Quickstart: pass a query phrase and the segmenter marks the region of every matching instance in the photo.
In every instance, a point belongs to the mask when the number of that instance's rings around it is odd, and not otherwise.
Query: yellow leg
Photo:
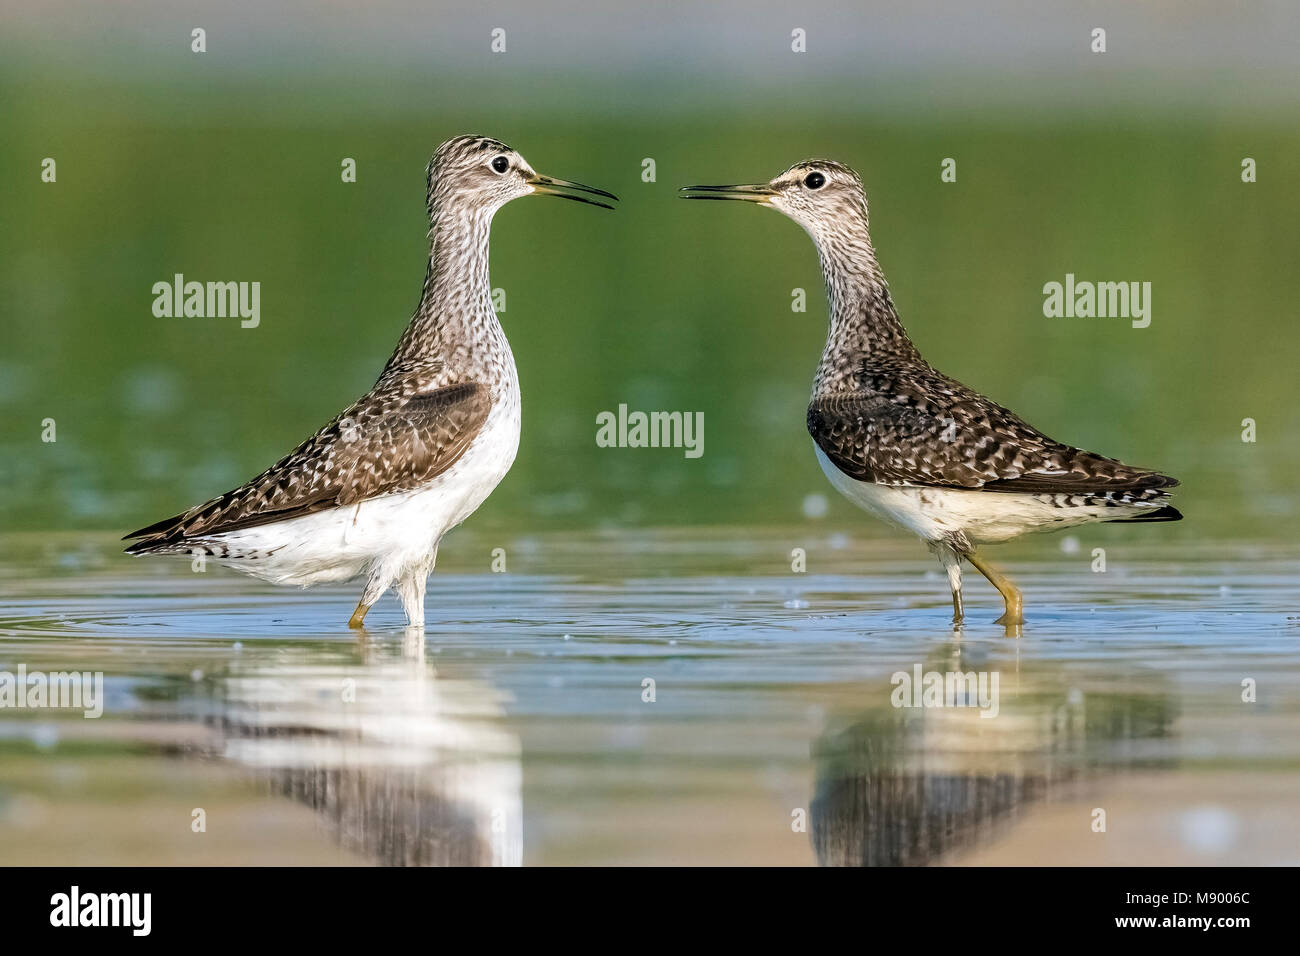
[[[1023,624],[1023,602],[1021,592],[1009,579],[973,553],[966,556],[970,562],[1003,596],[1005,604],[1005,612],[995,623],[1011,626]]]
[[[369,609],[370,605],[364,604],[364,597],[358,604],[348,622],[348,627],[356,629],[360,629],[364,627],[364,619]]]

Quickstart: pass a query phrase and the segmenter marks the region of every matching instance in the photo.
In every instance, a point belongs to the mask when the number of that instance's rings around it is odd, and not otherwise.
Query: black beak
[[[535,175],[527,181],[536,194],[553,196],[593,205],[612,210],[614,206],[571,193],[578,192],[599,196],[618,201],[618,197],[606,191],[575,182],[561,180],[541,175]]]
[[[681,187],[679,191],[687,194],[678,197],[684,199],[745,201],[763,204],[768,204],[777,193],[769,184],[734,184],[732,185],[694,185]]]

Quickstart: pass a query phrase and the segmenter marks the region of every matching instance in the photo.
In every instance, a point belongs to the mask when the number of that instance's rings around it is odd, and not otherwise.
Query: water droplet
[[[818,493],[810,493],[803,499],[802,506],[803,515],[809,519],[820,519],[826,516],[829,505],[825,495]]]
[[[1180,839],[1192,849],[1207,853],[1221,853],[1232,847],[1236,842],[1240,824],[1237,816],[1222,807],[1214,806],[1201,806],[1180,813],[1178,824]]]

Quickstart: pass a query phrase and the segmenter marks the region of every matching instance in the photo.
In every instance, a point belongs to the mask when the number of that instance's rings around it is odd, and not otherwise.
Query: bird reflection
[[[923,865],[956,860],[962,852],[996,839],[1037,801],[1049,800],[1095,773],[1161,764],[1163,757],[1145,757],[1140,743],[1169,736],[1175,713],[1161,677],[1143,673],[1122,689],[1096,691],[1073,685],[1063,669],[1047,667],[1007,673],[1005,663],[990,665],[956,643],[945,645],[923,663],[925,672],[1000,670],[1000,695],[996,716],[984,719],[976,707],[894,707],[890,701],[891,686],[882,687],[879,706],[853,716],[847,727],[836,721],[814,744],[817,789],[811,805],[811,839],[820,865],[855,866]]]
[[[423,633],[406,635],[400,658],[383,648],[366,647],[362,662],[319,664],[320,654],[283,657],[277,664],[234,668],[221,683],[222,756],[250,768],[275,791],[313,808],[344,848],[386,865],[417,866],[440,865],[464,866],[521,865],[522,857],[521,765],[518,738],[499,728],[500,694],[478,682],[440,678],[425,660]]]

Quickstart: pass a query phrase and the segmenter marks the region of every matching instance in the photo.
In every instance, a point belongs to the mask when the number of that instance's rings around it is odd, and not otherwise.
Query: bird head
[[[612,209],[609,204],[587,197],[596,196],[616,201],[614,194],[579,183],[556,179],[537,173],[520,153],[500,141],[477,135],[463,135],[445,142],[437,149],[428,166],[428,208],[432,219],[436,209],[452,209],[486,212],[489,216],[511,200],[530,195],[548,195]]]
[[[855,171],[841,163],[822,159],[811,159],[791,166],[767,183],[722,185],[698,185],[682,187],[685,199],[747,201],[778,210],[801,225],[817,241],[842,225],[854,226],[866,223],[867,207],[861,179]]]

